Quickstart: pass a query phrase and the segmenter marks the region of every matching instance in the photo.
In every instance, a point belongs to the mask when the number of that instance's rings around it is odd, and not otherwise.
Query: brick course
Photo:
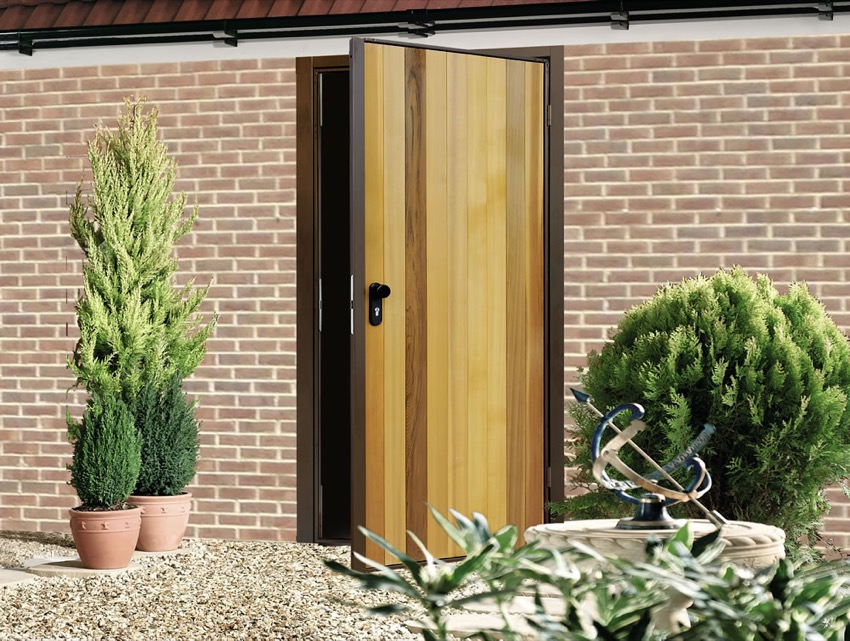
[[[844,331],[850,329],[848,274],[850,239],[850,173],[847,168],[850,155],[850,35],[565,47],[565,235],[566,381],[573,381],[589,350],[599,349],[624,311],[652,294],[660,284],[735,265],[769,275],[781,290],[794,281],[805,281]],[[827,492],[834,506],[823,532],[838,545],[850,546],[850,505],[838,489]]]

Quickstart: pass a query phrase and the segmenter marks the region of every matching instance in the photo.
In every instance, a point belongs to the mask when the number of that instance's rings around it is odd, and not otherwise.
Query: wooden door
[[[522,529],[544,520],[544,379],[544,130],[546,67],[540,62],[354,40],[352,46],[352,302],[353,520],[416,557],[421,557],[405,531],[414,531],[436,556],[451,557],[461,554],[430,517],[426,506],[485,514],[494,530],[509,522]],[[369,324],[368,287],[373,282],[390,286],[380,326]],[[354,528],[352,548],[376,560],[393,562]]]

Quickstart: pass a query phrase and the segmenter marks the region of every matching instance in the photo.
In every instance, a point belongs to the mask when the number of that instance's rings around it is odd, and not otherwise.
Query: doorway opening
[[[298,59],[297,80],[299,129],[298,134],[298,356],[312,359],[311,368],[299,366],[298,387],[298,540],[328,544],[348,544],[351,536],[350,268],[350,197],[350,168],[349,66],[347,56],[319,59]]]
[[[319,322],[318,345],[320,369],[318,391],[319,459],[318,540],[349,540],[351,519],[350,357],[349,212],[350,121],[349,114],[349,70],[320,70],[317,75],[319,120],[317,147],[319,266]]]

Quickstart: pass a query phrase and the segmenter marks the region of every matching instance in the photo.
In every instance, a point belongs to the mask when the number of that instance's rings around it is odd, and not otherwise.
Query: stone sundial
[[[680,503],[692,502],[704,513],[708,521],[718,528],[727,523],[726,519],[716,511],[707,509],[699,500],[711,487],[711,477],[704,463],[697,455],[715,431],[714,425],[706,424],[701,432],[688,446],[662,466],[634,441],[635,437],[648,426],[642,421],[644,409],[636,403],[625,403],[604,414],[593,406],[587,394],[571,388],[572,393],[578,402],[593,411],[600,419],[591,441],[592,473],[601,486],[612,491],[622,500],[637,505],[637,510],[634,518],[621,520],[616,527],[623,529],[674,529],[681,525],[666,514],[666,507]],[[620,458],[620,450],[628,446],[651,467],[653,471],[641,475]],[[683,468],[692,476],[686,486],[676,480],[672,474]],[[623,429],[618,428],[613,421],[622,415],[628,416],[629,425]],[[610,465],[626,480],[613,480],[606,471]],[[637,497],[629,492],[642,491]]]
[[[592,472],[599,485],[613,492],[622,500],[637,506],[635,517],[625,519],[594,519],[547,523],[529,527],[524,533],[525,542],[536,542],[544,548],[559,550],[579,546],[591,549],[604,557],[627,559],[637,562],[646,562],[647,541],[653,538],[662,539],[687,523],[696,539],[717,531],[723,548],[717,560],[755,569],[768,567],[784,556],[785,532],[775,526],[745,521],[728,521],[717,512],[704,506],[699,500],[711,487],[711,477],[703,461],[697,455],[716,430],[708,423],[690,444],[664,464],[657,463],[634,439],[648,426],[641,420],[645,413],[640,405],[632,403],[623,404],[604,414],[594,407],[588,395],[572,388],[576,400],[596,414],[600,419],[591,442]],[[687,596],[675,595],[665,605],[653,613],[653,621],[660,630],[676,632],[690,625],[686,609],[690,601]],[[691,502],[702,511],[706,519],[673,520],[666,512],[666,506]],[[641,474],[619,456],[623,448],[631,448],[652,470]],[[618,478],[614,480],[608,473],[609,467],[616,471]],[[678,482],[674,476],[688,476],[688,481]],[[592,565],[599,561],[589,559],[583,562]]]

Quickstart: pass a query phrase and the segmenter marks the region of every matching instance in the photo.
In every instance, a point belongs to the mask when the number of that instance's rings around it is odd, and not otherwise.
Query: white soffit
[[[444,32],[426,38],[415,36],[377,36],[384,40],[460,49],[481,49],[632,42],[709,40],[850,33],[850,13],[836,13],[833,20],[819,20],[815,16],[651,22],[632,22],[629,30],[619,30],[603,25]],[[56,68],[62,67],[117,65],[212,60],[283,58],[348,54],[350,36],[345,37],[285,38],[265,40],[240,40],[237,48],[221,43],[150,44],[97,47],[73,47],[62,49],[38,49],[30,56],[13,51],[0,51],[0,69]]]

